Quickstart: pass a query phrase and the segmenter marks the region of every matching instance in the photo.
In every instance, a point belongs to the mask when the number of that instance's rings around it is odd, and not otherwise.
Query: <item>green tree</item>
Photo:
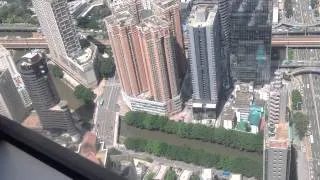
[[[90,89],[85,87],[82,85],[77,85],[75,89],[74,94],[77,99],[79,99],[83,100],[85,104],[92,104],[94,99],[96,96]]]
[[[293,7],[292,0],[285,0],[284,5],[285,11],[285,15],[288,19],[289,18],[293,16]]]
[[[177,177],[175,171],[171,170],[168,170],[165,177],[165,180],[177,180]]]
[[[294,58],[294,50],[292,48],[288,48],[288,58],[289,60],[293,60]]]
[[[56,65],[55,64],[52,68],[52,75],[57,78],[61,78],[59,79],[63,78],[64,73],[63,72],[61,68]]]
[[[300,112],[298,112],[293,115],[293,121],[295,128],[296,129],[298,134],[300,138],[303,138],[308,129],[309,122],[306,115]]]
[[[253,177],[261,178],[262,174],[262,161],[258,160],[254,160],[234,155],[226,156],[221,156],[217,154],[213,153],[208,153],[201,149],[192,149],[186,146],[177,146],[157,141],[147,140],[139,138],[127,138],[124,143],[127,148],[136,151],[148,152],[153,154],[157,154],[161,156],[172,160],[176,160],[183,161],[187,163],[192,163],[196,165],[200,165],[206,167],[214,167],[220,169],[227,169],[235,173],[240,173],[248,177]],[[174,180],[176,177],[175,173],[169,170],[166,175],[165,179],[169,178]]]
[[[111,46],[106,46],[105,51],[111,58],[113,56],[113,52]]]
[[[101,60],[99,68],[100,75],[105,78],[112,77],[114,75],[115,71],[115,65],[113,61],[109,58],[106,60]]]
[[[302,97],[299,91],[297,90],[293,90],[291,93],[292,105],[292,109],[297,110],[299,110],[301,107],[301,105],[298,105],[302,103]]]
[[[90,45],[90,41],[88,41],[88,40],[84,38],[79,40],[81,48],[84,49],[88,48]]]
[[[99,29],[99,24],[96,20],[92,20],[86,17],[79,17],[81,18],[77,19],[77,23],[78,27],[85,29]]]
[[[182,138],[202,140],[202,141],[207,142],[216,143],[224,145],[228,147],[251,152],[257,152],[261,153],[263,146],[263,135],[259,134],[258,135],[247,133],[231,130],[227,130],[223,128],[213,128],[205,126],[206,125],[188,123],[171,121],[167,117],[161,116],[152,115],[142,112],[128,112],[123,118],[128,125],[143,129],[146,129],[156,131],[161,131],[170,134],[174,134]]]

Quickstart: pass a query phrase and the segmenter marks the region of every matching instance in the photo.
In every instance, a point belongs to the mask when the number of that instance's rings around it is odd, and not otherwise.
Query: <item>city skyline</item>
[[[320,155],[319,150],[320,138],[320,77],[320,45],[319,41],[320,1],[259,0],[94,0],[11,0],[0,2],[0,115],[12,120],[14,124],[0,117],[0,123],[6,128],[0,130],[10,144],[27,153],[23,148],[27,146],[42,155],[48,152],[54,154],[53,160],[61,158],[63,154],[69,154],[65,150],[80,154],[71,161],[66,157],[58,162],[87,173],[88,179],[95,179],[98,168],[85,161],[92,169],[81,170],[78,163],[84,158],[116,173],[115,177],[130,179],[172,179],[191,180],[198,179],[239,180],[250,179],[273,180],[317,180],[320,176]],[[8,161],[2,169],[7,171],[0,179],[5,179],[21,170]],[[27,161],[10,148],[4,149],[0,147],[0,154],[4,152],[14,155],[20,164]],[[41,146],[33,147],[41,136],[65,148],[54,148],[47,140]],[[31,134],[25,132],[25,127],[32,130]]]

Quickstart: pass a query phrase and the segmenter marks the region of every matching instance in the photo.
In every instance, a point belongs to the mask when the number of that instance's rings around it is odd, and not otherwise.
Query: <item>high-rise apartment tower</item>
[[[139,13],[139,8],[135,5],[136,1],[130,1],[130,4],[120,6],[116,6],[112,16],[106,18],[105,21],[114,55],[118,73],[122,87],[124,100],[132,110],[144,111],[156,114],[169,115],[177,112],[181,110],[180,86],[181,80],[179,73],[179,64],[177,58],[177,39],[175,33],[175,24],[162,15],[158,16],[144,15]],[[169,6],[173,6],[176,2],[172,1],[174,3]]]
[[[152,11],[155,16],[162,17],[169,22],[170,22],[172,31],[173,31],[173,35],[175,39],[176,58],[178,66],[178,73],[182,79],[186,71],[187,65],[184,52],[184,44],[182,28],[181,17],[181,4],[180,0],[153,0],[152,3]]]
[[[272,84],[270,95],[268,108],[269,110],[269,115],[266,128],[265,127],[264,142],[264,173],[263,180],[272,180],[276,179],[283,180],[289,180],[290,176],[291,150],[291,142],[290,138],[293,135],[290,135],[288,119],[288,113],[287,109],[289,96],[286,87],[282,85],[282,73],[279,71],[275,71],[275,78]]]
[[[67,5],[67,0],[32,0],[32,2],[40,23],[41,30],[47,40],[51,56],[53,61],[72,77],[80,83],[88,87],[94,87],[97,83],[93,67],[93,61],[96,56],[96,47],[90,47],[85,51],[81,50],[80,42],[76,32],[74,24]]]
[[[190,65],[193,90],[193,104],[194,114],[196,119],[209,119],[216,118],[215,112],[222,86],[222,74],[223,70],[221,52],[220,28],[220,24],[218,16],[218,7],[215,5],[206,4],[208,5],[197,5],[193,7],[189,17],[187,26],[189,41],[188,55],[190,60]]]

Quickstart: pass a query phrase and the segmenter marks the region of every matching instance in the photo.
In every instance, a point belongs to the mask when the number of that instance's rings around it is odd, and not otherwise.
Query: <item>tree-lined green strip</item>
[[[143,152],[147,152],[160,157],[165,157],[172,160],[184,161],[184,162],[207,167],[214,167],[218,169],[227,169],[235,173],[240,173],[247,177],[251,177],[253,176],[261,179],[262,175],[262,161],[256,161],[243,157],[223,156],[206,152],[203,150],[196,149],[192,149],[186,146],[177,146],[158,141],[149,141],[144,139],[138,138],[127,138],[124,143],[127,148],[136,151]]]
[[[247,133],[231,130],[227,130],[223,128],[214,128],[208,127],[204,125],[170,121],[167,117],[163,116],[152,115],[142,112],[138,112],[130,111],[125,115],[123,119],[128,125],[133,126],[138,128],[164,132],[170,134],[174,134],[182,138],[201,140],[201,141],[221,144],[227,147],[246,151],[251,152],[257,152],[262,153],[263,147],[263,135],[259,134],[258,135]]]

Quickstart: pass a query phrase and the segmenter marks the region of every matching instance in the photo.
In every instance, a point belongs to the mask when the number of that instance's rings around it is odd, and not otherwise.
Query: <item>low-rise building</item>
[[[213,176],[212,169],[203,169],[202,173],[201,171],[200,179],[203,180],[212,180],[213,178]]]
[[[189,170],[183,170],[183,171],[179,177],[178,180],[189,180],[192,175],[193,172]]]
[[[156,180],[163,180],[164,179],[166,174],[169,169],[169,167],[164,165],[161,165],[159,170],[156,175],[153,179]]]
[[[74,18],[78,17],[81,13],[88,5],[87,0],[76,0],[74,1],[68,2],[68,6],[70,13]]]
[[[231,174],[231,176],[229,180],[242,180],[243,179],[241,174]]]

